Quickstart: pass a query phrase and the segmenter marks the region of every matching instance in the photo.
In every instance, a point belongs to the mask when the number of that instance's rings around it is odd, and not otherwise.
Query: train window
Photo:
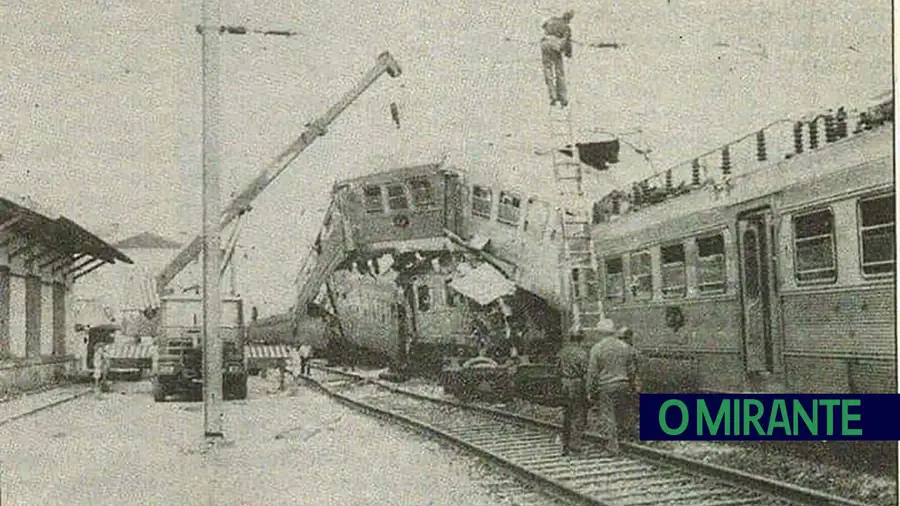
[[[472,214],[478,216],[489,219],[491,217],[492,199],[492,189],[476,185],[473,186],[472,203]]]
[[[445,305],[449,307],[456,307],[455,295],[455,291],[450,287],[450,281],[446,281],[444,286],[445,288]]]
[[[722,234],[717,234],[712,236],[697,238],[696,242],[698,255],[696,269],[698,291],[702,294],[715,293],[724,293],[726,289],[727,277],[724,238]]]
[[[793,222],[794,228],[795,274],[797,281],[802,283],[815,282],[836,282],[836,265],[834,241],[834,216],[830,209],[826,209],[803,215],[794,217]]]
[[[623,262],[621,257],[613,257],[605,259],[605,269],[606,273],[605,280],[605,294],[607,298],[623,299],[624,293]]]
[[[895,232],[895,195],[859,200],[860,245],[861,251],[861,265],[864,275],[885,275],[892,274],[895,269],[895,252],[894,248]]]
[[[426,179],[417,178],[408,180],[408,182],[412,196],[413,204],[418,207],[425,207],[434,205],[436,203],[434,190],[431,184],[431,182]]]
[[[409,208],[409,206],[403,185],[398,184],[388,185],[388,205],[391,210],[404,210]]]
[[[686,293],[685,253],[683,244],[675,244],[661,247],[661,278],[663,295],[667,297],[683,297]]]
[[[632,254],[630,259],[631,269],[631,294],[636,299],[645,299],[652,298],[653,292],[652,258],[649,251],[640,252]]]
[[[417,304],[419,312],[426,312],[430,310],[431,306],[431,300],[430,287],[427,285],[419,285],[416,290],[417,294]]]
[[[511,192],[502,191],[500,194],[500,199],[498,211],[498,221],[509,224],[518,225],[521,209],[521,197]]]
[[[380,186],[369,186],[364,188],[364,202],[366,213],[378,213],[383,212],[382,190]]]

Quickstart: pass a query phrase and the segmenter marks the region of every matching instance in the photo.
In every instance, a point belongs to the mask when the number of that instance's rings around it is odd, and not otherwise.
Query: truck
[[[200,310],[202,300],[199,295],[175,295],[169,285],[201,252],[203,243],[202,236],[198,235],[169,262],[147,285],[149,291],[144,315],[155,330],[155,341],[151,369],[154,401],[164,401],[168,395],[180,391],[202,388],[203,370]],[[306,125],[306,130],[244,187],[223,210],[219,227],[220,233],[235,222],[231,251],[227,253],[220,270],[221,276],[232,257],[240,218],[251,209],[251,203],[307,148],[319,137],[325,135],[330,124],[384,73],[396,78],[402,71],[390,52],[383,52],[378,56],[376,65],[363,76],[358,83],[320,117]],[[247,384],[247,357],[250,352],[246,347],[243,317],[243,305],[240,297],[223,297],[223,316],[221,330],[224,351],[223,396],[232,399],[246,398]],[[287,346],[273,345],[281,362],[287,359]]]
[[[156,339],[156,349],[152,361],[152,389],[154,401],[161,402],[171,395],[186,394],[195,397],[202,394],[202,378],[203,364],[201,334],[201,320],[202,300],[195,296],[162,296],[159,308],[160,332]],[[243,317],[243,300],[238,297],[223,297],[220,333],[223,345],[223,400],[236,400],[245,399],[247,395],[247,369],[244,351],[245,329]]]

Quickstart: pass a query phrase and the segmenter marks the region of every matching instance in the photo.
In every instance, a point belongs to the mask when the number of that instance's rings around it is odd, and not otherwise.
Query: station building
[[[33,389],[61,378],[73,370],[79,356],[83,355],[83,336],[75,330],[72,314],[72,290],[75,283],[105,265],[120,263],[131,264],[131,259],[70,219],[40,210],[30,199],[13,199],[0,196],[0,396],[10,392]]]

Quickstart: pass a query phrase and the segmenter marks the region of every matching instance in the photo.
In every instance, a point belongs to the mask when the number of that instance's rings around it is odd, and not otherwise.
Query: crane
[[[174,278],[197,258],[203,248],[202,236],[198,235],[171,260],[155,277],[142,280],[150,285],[144,285],[144,316],[151,320],[158,320],[154,334],[154,345],[148,356],[132,357],[135,352],[127,351],[110,356],[110,363],[138,359],[143,365],[149,362],[152,374],[154,400],[161,401],[169,394],[193,389],[202,374],[199,319],[194,313],[192,325],[184,316],[196,311],[199,298],[195,296],[169,295],[167,288]],[[389,52],[383,52],[378,56],[376,65],[367,72],[354,87],[320,117],[306,125],[306,130],[249,182],[223,210],[218,229],[219,233],[250,210],[252,202],[287,169],[294,160],[318,138],[325,135],[330,124],[381,76],[386,73],[392,77],[401,76],[401,68]],[[246,371],[251,367],[254,351],[243,344],[243,304],[238,296],[223,297],[223,305],[232,307],[228,314],[242,315],[222,325],[222,332],[225,370],[223,380],[226,397],[242,398],[246,396]],[[239,229],[236,225],[219,274],[222,275],[233,254]],[[285,357],[281,354],[276,359],[282,362]],[[172,308],[182,306],[181,310]]]
[[[355,87],[348,92],[319,118],[306,125],[307,129],[301,135],[258,174],[223,210],[220,225],[220,230],[224,229],[238,217],[249,210],[251,202],[257,197],[281,174],[286,170],[295,159],[319,137],[325,134],[329,125],[350,105],[380,77],[385,73],[392,77],[401,76],[402,70],[391,54],[386,51],[379,55],[375,66],[365,74]],[[198,256],[202,249],[202,236],[197,235],[156,277],[155,282],[157,294],[163,295],[169,283],[188,265]]]

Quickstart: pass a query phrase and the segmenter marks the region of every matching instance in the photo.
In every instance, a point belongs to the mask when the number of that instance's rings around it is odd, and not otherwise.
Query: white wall
[[[52,355],[53,347],[53,309],[52,284],[42,283],[41,288],[41,299],[40,352],[42,356],[48,356]]]
[[[10,340],[9,347],[11,355],[18,357],[25,357],[26,329],[25,299],[26,287],[25,279],[18,276],[10,275]]]

